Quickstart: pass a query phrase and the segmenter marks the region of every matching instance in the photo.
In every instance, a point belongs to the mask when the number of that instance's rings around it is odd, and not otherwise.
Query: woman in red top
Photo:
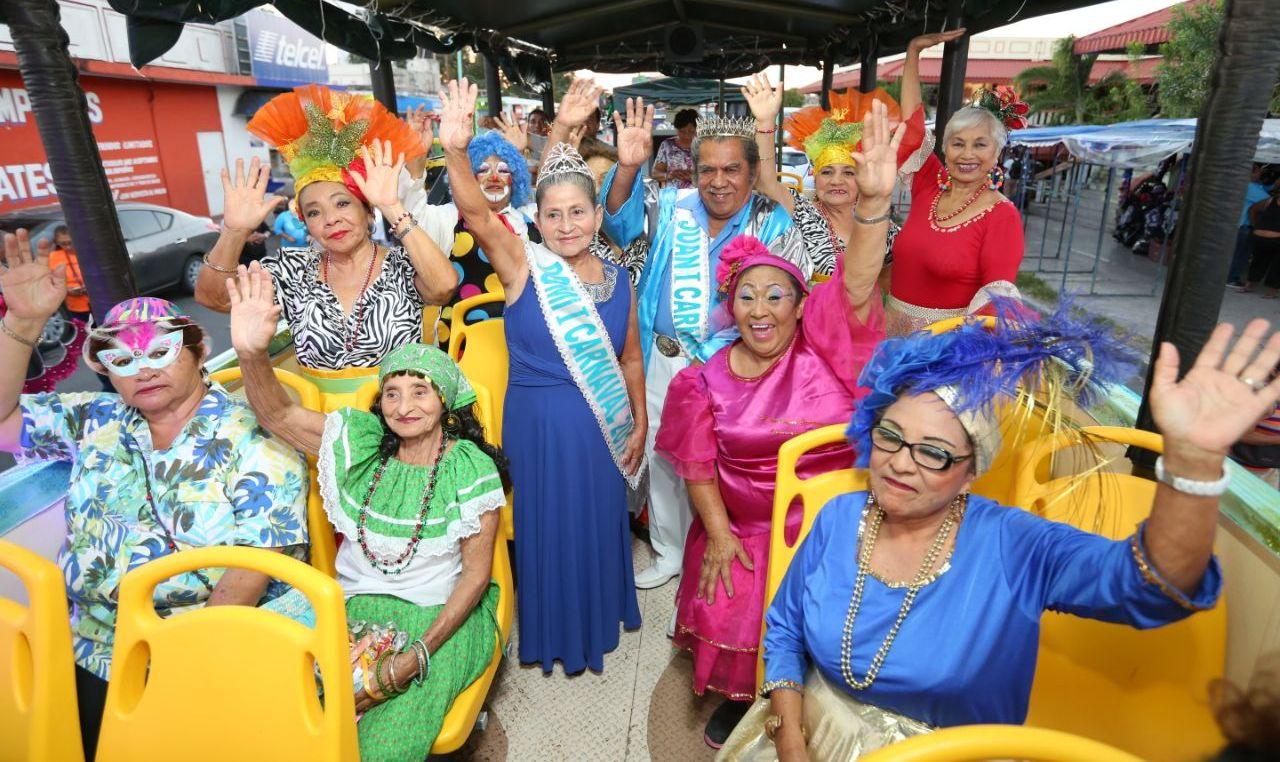
[[[1008,136],[1008,126],[1024,126],[1025,104],[1018,103],[1009,89],[983,94],[986,105],[960,108],[947,123],[943,137],[945,163],[932,154],[913,178],[911,211],[893,246],[894,265],[886,311],[886,331],[891,336],[910,332],[934,322],[978,310],[994,295],[1017,295],[1014,282],[1025,249],[1021,216],[1015,206],[998,191],[1004,176],[997,163]],[[902,92],[904,114],[914,107],[909,95],[918,91],[920,49],[911,48],[904,68]],[[1003,121],[987,104],[1003,111]]]

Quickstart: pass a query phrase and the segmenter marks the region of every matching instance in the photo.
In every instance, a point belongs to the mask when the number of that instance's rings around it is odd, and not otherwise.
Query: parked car
[[[781,156],[782,171],[793,174],[801,178],[803,191],[812,194],[814,190],[814,179],[810,162],[807,156],[804,152],[791,148],[784,147]]]
[[[208,217],[192,215],[175,209],[151,204],[127,202],[118,204],[116,208],[138,290],[144,294],[155,293],[177,285],[191,292],[200,273],[203,255],[211,249],[219,234],[220,227]],[[23,227],[30,231],[34,246],[44,239],[52,239],[54,229],[65,222],[63,211],[58,204],[31,208],[0,215],[0,231],[11,232]]]

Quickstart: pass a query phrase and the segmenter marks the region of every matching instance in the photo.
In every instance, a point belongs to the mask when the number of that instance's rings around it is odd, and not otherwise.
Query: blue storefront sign
[[[311,83],[328,84],[328,70],[324,43],[282,16],[256,10],[246,15],[253,75],[259,84],[272,87],[290,87]]]

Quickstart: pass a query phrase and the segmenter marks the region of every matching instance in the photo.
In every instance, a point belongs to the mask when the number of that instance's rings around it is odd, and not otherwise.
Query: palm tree
[[[1034,111],[1050,115],[1049,123],[1084,123],[1087,118],[1090,99],[1089,77],[1098,54],[1078,55],[1074,53],[1075,36],[1069,36],[1058,41],[1050,64],[1025,69],[1015,77],[1015,84]]]

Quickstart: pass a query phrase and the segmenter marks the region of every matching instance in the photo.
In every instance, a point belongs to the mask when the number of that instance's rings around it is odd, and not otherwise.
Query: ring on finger
[[[1239,380],[1249,386],[1255,391],[1259,391],[1267,385],[1267,382],[1257,380],[1241,376]]]

